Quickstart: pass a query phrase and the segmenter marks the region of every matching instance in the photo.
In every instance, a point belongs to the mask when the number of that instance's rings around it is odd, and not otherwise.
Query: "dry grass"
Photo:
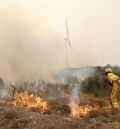
[[[51,102],[53,103],[49,103],[49,109],[46,113],[42,114],[33,110],[29,110],[24,108],[20,108],[18,107],[12,106],[6,102],[8,104],[1,104],[0,102],[0,129],[119,129],[120,125],[120,111],[113,110],[108,112],[106,109],[102,108],[101,109],[89,112],[87,115],[80,118],[76,119],[70,117],[71,110],[69,106],[65,105],[61,105],[57,103]],[[101,108],[104,104],[104,102],[102,101],[99,102],[103,104],[102,105]],[[95,102],[92,100],[90,100],[90,102]]]
[[[28,122],[27,119],[23,118],[20,118],[14,121],[14,122],[10,127],[10,129],[23,129],[27,123]]]
[[[13,119],[17,118],[17,115],[15,110],[9,110],[5,112],[4,113],[4,118],[7,119]]]

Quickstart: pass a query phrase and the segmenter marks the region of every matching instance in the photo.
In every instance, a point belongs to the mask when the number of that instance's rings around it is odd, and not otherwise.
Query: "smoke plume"
[[[52,71],[66,67],[65,47],[65,43],[63,40],[66,34],[65,27],[65,18],[67,15],[68,21],[68,25],[70,38],[72,46],[72,50],[69,51],[69,66],[74,67],[78,67],[88,65],[103,65],[110,64],[112,65],[119,64],[119,60],[117,58],[113,58],[119,53],[119,35],[120,31],[119,18],[119,10],[118,6],[119,4],[119,0],[113,1],[108,1],[104,2],[103,0],[99,1],[79,0],[74,1],[72,0],[53,0],[55,1],[47,0],[48,1],[42,0],[41,1],[35,0],[27,1],[29,0],[5,0],[0,2],[0,76],[7,80],[14,80],[26,78],[44,78],[49,78]]]
[[[31,16],[23,9],[19,6],[12,5],[6,7],[0,8],[0,38],[0,76],[4,79],[8,81],[14,81],[18,79],[26,79],[24,78],[31,79],[39,79],[37,78],[44,79],[49,79],[49,77],[52,71],[63,66],[62,58],[62,53],[59,52],[62,48],[60,44],[60,40],[57,33],[55,33],[45,24],[46,20],[41,18],[43,17],[37,17]]]

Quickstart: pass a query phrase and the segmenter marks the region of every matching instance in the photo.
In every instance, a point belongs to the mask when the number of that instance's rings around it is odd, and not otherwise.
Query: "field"
[[[74,129],[72,128],[79,129],[119,129],[120,127],[120,112],[115,110],[110,110],[106,107],[105,102],[105,101],[99,98],[94,101],[93,102],[92,97],[89,101],[89,105],[92,105],[93,109],[84,114],[85,113],[81,113],[78,117],[71,116],[71,113],[70,108],[64,105],[58,105],[56,106],[52,104],[52,106],[53,107],[49,108],[50,105],[49,105],[47,110],[43,112],[40,112],[40,111],[36,109],[17,106],[14,106],[11,102],[11,100],[1,100],[0,103],[0,129]],[[78,105],[82,107],[83,105],[87,108],[89,108],[88,103],[87,101],[87,104],[84,104]],[[87,109],[83,108],[82,112]],[[93,106],[95,105],[92,103],[97,103],[97,105]]]
[[[28,82],[21,85],[16,86],[12,84],[5,89],[7,92],[7,96],[1,97],[0,102],[0,129],[120,129],[120,111],[113,109],[109,109],[108,104],[109,106],[109,101],[108,101],[111,89],[108,88],[108,84],[105,78],[100,69],[98,69],[99,73],[99,77],[97,72],[92,76],[90,76],[81,81],[78,78],[74,77],[67,78],[67,83],[65,84],[51,83],[47,83],[43,81],[35,82]],[[4,83],[1,78],[1,91]]]

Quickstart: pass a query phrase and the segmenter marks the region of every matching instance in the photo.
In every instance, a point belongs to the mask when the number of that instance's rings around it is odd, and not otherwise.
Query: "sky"
[[[103,66],[108,64],[115,65],[120,65],[119,55],[120,41],[120,7],[119,9],[120,1],[118,0],[60,0],[0,0],[0,57],[1,61],[0,66],[1,76],[5,78],[8,77],[10,81],[14,78],[18,78],[31,76],[36,78],[37,77],[41,77],[45,78],[50,73],[57,69],[61,69],[66,67],[66,51],[65,47],[66,43],[63,39],[66,37],[65,23],[67,18],[68,23],[69,33],[72,46],[72,50],[68,47],[69,67],[78,67],[90,65],[98,65]]]

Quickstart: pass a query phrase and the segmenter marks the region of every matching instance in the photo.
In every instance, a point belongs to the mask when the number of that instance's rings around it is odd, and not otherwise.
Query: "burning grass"
[[[80,118],[81,116],[85,116],[86,114],[92,110],[92,106],[89,105],[79,106],[75,104],[71,106],[71,110],[72,108],[71,113],[71,117],[76,118]]]
[[[69,105],[52,105],[48,104],[48,102],[47,101],[43,101],[40,97],[35,96],[32,94],[27,93],[29,92],[22,92],[17,94],[13,97],[12,105],[13,104],[15,106],[22,107],[26,107],[27,109],[31,109],[33,111],[37,111],[41,113],[44,113],[45,112],[49,114],[53,113],[54,114],[58,114],[66,116],[70,115],[70,117],[74,118],[78,118],[86,116],[89,112],[95,110],[99,110],[99,105],[96,103],[91,104],[79,105],[75,104]]]
[[[37,110],[42,113],[46,111],[48,108],[48,103],[45,101],[44,101],[39,97],[32,95],[34,94],[30,94],[27,92],[23,92],[16,94],[13,99],[12,104],[16,106],[27,107],[29,109],[33,109]]]
[[[50,105],[50,103],[46,101],[44,101],[39,97],[32,95],[34,94],[29,94],[29,93],[25,91],[26,92],[21,92],[15,95],[13,98],[12,104],[15,106],[20,107],[26,107],[27,109],[31,109],[33,111],[37,111],[41,113],[53,114],[57,114],[65,116],[69,116],[68,115],[72,118],[73,118],[77,119],[85,116],[90,112],[95,110],[96,111],[100,109],[100,107],[98,103],[87,104],[83,105],[71,104],[73,105],[64,105],[56,104],[58,105],[54,104]]]
[[[116,116],[116,112],[109,112],[103,108],[102,109],[100,104],[94,102],[86,104],[87,103],[76,105],[78,104],[70,105],[63,105],[52,103],[51,105],[48,101],[47,109],[45,110],[50,110],[50,113],[41,114],[42,109],[41,107],[38,111],[40,112],[36,112],[29,110],[24,109],[30,107],[34,107],[34,106],[28,106],[36,103],[36,97],[26,92],[21,92],[23,93],[16,94],[13,101],[11,102],[15,105],[14,106],[9,103],[7,102],[9,101],[4,101],[4,99],[0,105],[1,105],[0,110],[1,114],[0,115],[0,128],[3,129],[22,129],[20,128],[35,129],[43,128],[50,129],[64,129],[68,128],[71,129],[76,128],[80,129],[82,128],[87,129],[91,129],[95,128],[99,129],[106,128],[112,129],[116,127],[119,127],[115,129],[119,129],[120,126],[119,121],[120,115],[120,111],[119,113],[118,111]],[[6,103],[8,103],[8,104],[3,104],[3,102]],[[45,102],[42,100],[41,98],[41,102]],[[36,109],[37,108],[38,109],[39,108],[35,106]],[[56,112],[51,112],[54,110]],[[15,101],[16,99],[17,97],[17,101]],[[24,108],[20,107],[26,107]],[[67,113],[66,114],[66,115],[63,114]]]
[[[75,104],[71,105],[71,117],[76,118],[78,118],[86,116],[89,112],[93,111],[97,110],[96,111],[100,109],[99,105],[96,103],[91,104],[93,105],[89,104],[83,105],[82,106]]]

